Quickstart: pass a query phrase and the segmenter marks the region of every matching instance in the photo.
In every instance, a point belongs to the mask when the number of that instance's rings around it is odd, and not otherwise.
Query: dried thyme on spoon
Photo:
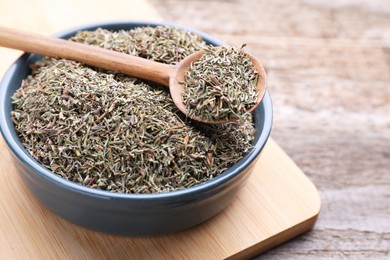
[[[166,192],[193,186],[206,181],[222,173],[238,161],[251,149],[254,133],[254,128],[250,118],[239,125],[232,124],[209,126],[187,121],[174,104],[165,88],[121,74],[94,69],[76,62],[62,59],[45,58],[32,66],[33,71],[14,94],[12,98],[13,108],[12,119],[21,142],[30,155],[45,167],[62,177],[83,185],[112,192],[133,193],[145,193]],[[102,29],[79,33],[71,40],[145,57],[169,64],[174,64],[194,52],[204,48],[205,44],[199,36],[182,30],[159,26],[155,28],[149,27],[142,27],[127,31],[112,32]]]
[[[210,48],[206,49],[206,53],[199,59],[192,63],[185,79],[185,92],[183,95],[183,99],[190,117],[198,117],[204,120],[211,121],[220,120],[239,119],[246,115],[249,109],[253,107],[256,103],[257,97],[256,87],[258,79],[258,74],[249,56],[245,54],[242,50],[245,45],[240,48],[228,47]]]

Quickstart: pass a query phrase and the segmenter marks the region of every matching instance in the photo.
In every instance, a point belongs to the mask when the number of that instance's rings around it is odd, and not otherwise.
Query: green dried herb
[[[249,109],[253,107],[256,103],[257,97],[256,87],[258,79],[258,74],[249,56],[242,51],[244,45],[240,48],[228,47],[212,48],[207,48],[205,54],[198,60],[192,63],[190,68],[186,75],[185,82],[185,92],[183,95],[183,99],[190,117],[198,117],[204,120],[212,121],[219,120],[240,119],[246,115]]]
[[[238,125],[232,124],[210,126],[187,121],[174,104],[165,88],[122,74],[98,70],[76,62],[62,59],[45,58],[32,66],[33,72],[22,84],[12,97],[13,109],[11,113],[15,128],[24,147],[38,162],[62,177],[89,187],[115,192],[130,193],[143,193],[166,192],[193,186],[206,181],[222,173],[238,161],[250,150],[254,132],[254,128],[250,120]],[[178,61],[175,53],[171,52],[175,47],[182,49],[181,58],[203,48],[206,44],[197,36],[184,31],[167,27],[151,28],[143,27],[128,31],[111,32],[101,29],[91,32],[80,32],[72,40],[100,46],[109,49],[135,54],[148,53],[148,58],[172,64]]]
[[[85,31],[79,32],[76,36],[72,38],[72,41],[94,45],[104,48],[113,50],[168,64],[175,64],[191,54],[206,47],[205,43],[200,36],[183,30],[179,30],[171,27],[163,26],[159,26],[155,27],[140,27],[129,31],[121,30],[114,33],[104,29],[98,29],[95,31]]]

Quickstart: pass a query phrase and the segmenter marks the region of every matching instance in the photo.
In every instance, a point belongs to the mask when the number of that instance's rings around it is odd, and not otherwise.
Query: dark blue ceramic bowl
[[[11,66],[0,84],[0,129],[11,153],[13,160],[22,179],[32,193],[43,205],[63,218],[73,223],[93,230],[125,235],[146,235],[173,232],[185,229],[205,221],[220,212],[229,205],[238,191],[248,177],[270,134],[272,121],[272,105],[268,92],[254,113],[255,117],[256,133],[253,149],[240,161],[221,175],[205,183],[183,190],[164,193],[148,194],[128,194],[112,193],[83,186],[57,176],[34,160],[23,147],[14,129],[10,114],[11,110],[11,97],[26,76],[30,73],[29,65],[42,57],[35,55],[25,54]],[[111,30],[128,29],[141,26],[157,26],[163,23],[123,22],[114,22],[81,27],[70,30],[57,35],[62,38],[68,38],[74,35],[78,30],[91,30],[101,27]],[[212,38],[199,31],[183,28],[200,34],[211,45],[222,45],[222,42]],[[164,24],[179,27],[177,25]]]

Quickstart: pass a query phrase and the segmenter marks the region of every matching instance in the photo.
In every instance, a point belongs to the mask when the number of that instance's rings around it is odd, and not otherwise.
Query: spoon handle
[[[88,45],[51,37],[40,35],[0,26],[0,46],[3,47],[21,50],[27,52],[53,57],[63,58],[76,61],[95,67],[107,70],[116,71],[129,75],[155,82],[169,87],[169,78],[174,68],[174,66],[156,62],[130,55],[114,51],[107,50],[103,48]]]

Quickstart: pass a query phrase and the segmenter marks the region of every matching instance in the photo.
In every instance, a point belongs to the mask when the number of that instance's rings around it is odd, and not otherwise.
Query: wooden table
[[[0,259],[85,259],[169,259],[173,258],[194,259],[220,259],[224,258],[239,259],[250,257],[266,251],[311,229],[316,221],[321,205],[318,192],[313,184],[281,148],[270,138],[246,185],[242,188],[231,205],[217,216],[196,227],[169,235],[142,237],[122,237],[99,233],[76,226],[60,218],[39,204],[22,183],[12,162],[11,155],[7,150],[5,141],[0,137],[0,226]],[[55,3],[45,0],[9,2],[0,3],[0,25],[7,26],[44,34],[49,34],[74,26],[107,20],[147,20],[162,21],[159,14],[147,1],[116,1],[114,5],[111,1],[96,1],[93,6],[77,1],[69,1],[65,3]],[[6,69],[21,53],[0,47],[0,76]]]
[[[261,259],[323,259],[327,258],[376,259],[389,259],[390,240],[390,1],[322,1],[318,0],[266,1],[197,1],[153,0],[153,4],[164,18],[204,31],[232,44],[248,43],[248,50],[261,58],[268,71],[270,89],[274,104],[274,125],[272,136],[287,152],[319,188],[323,206],[317,225],[312,232],[264,255]]]
[[[388,5],[379,2],[369,3],[346,1],[341,4],[325,4],[318,0],[286,1],[194,1],[154,0],[150,2],[138,1],[94,1],[93,5],[80,1],[26,1],[1,1],[0,6],[0,25],[12,26],[30,31],[49,34],[77,25],[96,21],[124,19],[154,20],[161,15],[165,20],[182,24],[204,31],[229,43],[237,45],[248,43],[247,49],[260,58],[268,69],[269,85],[274,104],[275,119],[272,136],[288,153],[319,188],[323,206],[319,220],[313,231],[263,255],[260,259],[284,259],[341,258],[350,257],[354,259],[368,257],[379,259],[388,257],[390,245],[390,171],[390,116],[390,13]],[[0,72],[4,71],[21,52],[0,49]],[[101,7],[115,8],[116,14],[106,11]]]

